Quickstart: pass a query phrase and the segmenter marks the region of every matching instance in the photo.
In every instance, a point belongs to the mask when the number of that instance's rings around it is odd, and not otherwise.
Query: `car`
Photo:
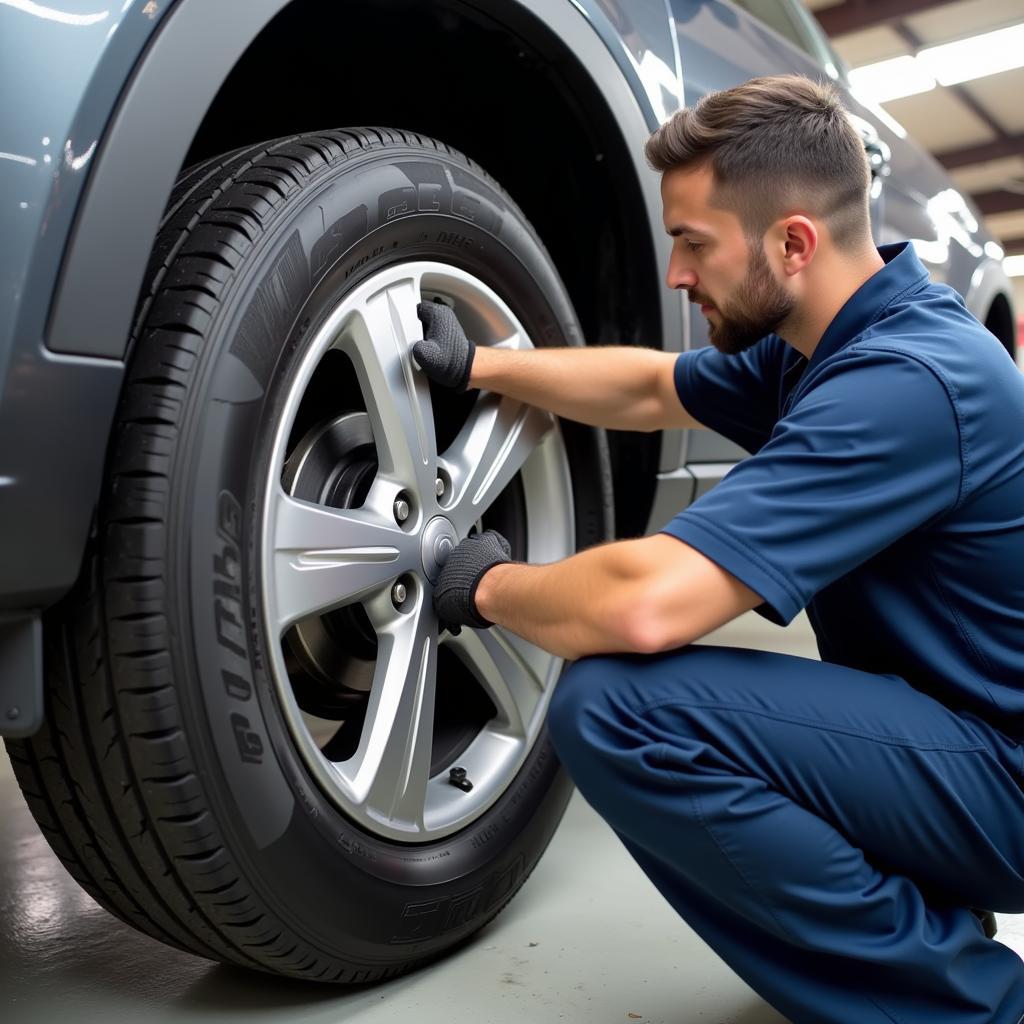
[[[444,631],[431,608],[432,585],[447,549],[474,530],[498,528],[519,560],[555,561],[589,545],[653,531],[716,483],[745,452],[710,432],[603,432],[488,393],[438,390],[409,361],[421,299],[449,304],[475,342],[510,347],[628,344],[678,351],[708,344],[706,322],[661,280],[670,245],[661,223],[659,181],[642,159],[646,137],[685,103],[755,76],[791,71],[834,80],[871,155],[873,226],[879,243],[910,237],[935,278],[958,288],[973,313],[1012,351],[1011,289],[976,210],[889,116],[850,93],[846,71],[807,12],[792,0],[221,0],[61,0],[53,5],[3,0],[0,143],[0,729],[30,810],[65,868],[100,905],[147,935],[198,956],[293,978],[349,983],[387,979],[452,951],[498,914],[525,882],[556,829],[572,789],[545,733],[544,712],[564,663],[504,629]]]

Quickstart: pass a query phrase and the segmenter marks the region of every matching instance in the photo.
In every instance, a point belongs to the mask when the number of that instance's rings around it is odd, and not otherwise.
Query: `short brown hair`
[[[650,137],[644,150],[649,164],[657,171],[710,165],[714,178],[713,204],[737,213],[748,239],[760,241],[770,224],[787,213],[804,210],[824,221],[837,248],[859,248],[871,241],[868,191],[870,173],[863,142],[832,86],[798,75],[755,78],[741,85],[706,95],[693,106],[679,111]]]

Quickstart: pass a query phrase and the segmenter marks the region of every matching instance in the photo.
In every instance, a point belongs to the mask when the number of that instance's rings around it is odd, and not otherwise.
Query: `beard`
[[[737,289],[735,296],[726,304],[716,306],[720,319],[718,325],[709,321],[709,339],[716,349],[724,354],[735,355],[747,350],[767,335],[776,332],[793,311],[796,301],[773,276],[763,249],[759,244],[751,247],[750,265],[746,276]],[[691,300],[711,305],[710,301],[706,301],[690,292]]]

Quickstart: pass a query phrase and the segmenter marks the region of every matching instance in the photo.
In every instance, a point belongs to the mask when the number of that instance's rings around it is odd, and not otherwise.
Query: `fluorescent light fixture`
[[[1003,260],[1005,253],[1002,247],[997,243],[993,241],[985,242],[984,251],[986,255],[995,260]]]
[[[851,70],[849,76],[852,90],[857,97],[863,96],[876,103],[880,103],[925,92],[936,87],[936,78],[912,56],[905,55]]]
[[[1008,277],[1024,277],[1024,255],[1007,256],[1003,260],[1003,268]]]
[[[1024,66],[1024,23],[956,41],[922,49],[914,56],[906,55],[862,66],[849,71],[851,89],[859,100],[880,103],[926,92],[940,84],[946,86],[973,80]]]
[[[943,85],[951,85],[983,77],[1024,66],[1024,23],[921,50],[916,59],[923,69]]]

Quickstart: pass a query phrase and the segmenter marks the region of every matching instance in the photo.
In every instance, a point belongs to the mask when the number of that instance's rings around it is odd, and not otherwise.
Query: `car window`
[[[736,4],[758,19],[794,45],[815,59],[815,63],[820,63],[820,54],[807,34],[801,21],[797,19],[786,0],[733,0]]]

